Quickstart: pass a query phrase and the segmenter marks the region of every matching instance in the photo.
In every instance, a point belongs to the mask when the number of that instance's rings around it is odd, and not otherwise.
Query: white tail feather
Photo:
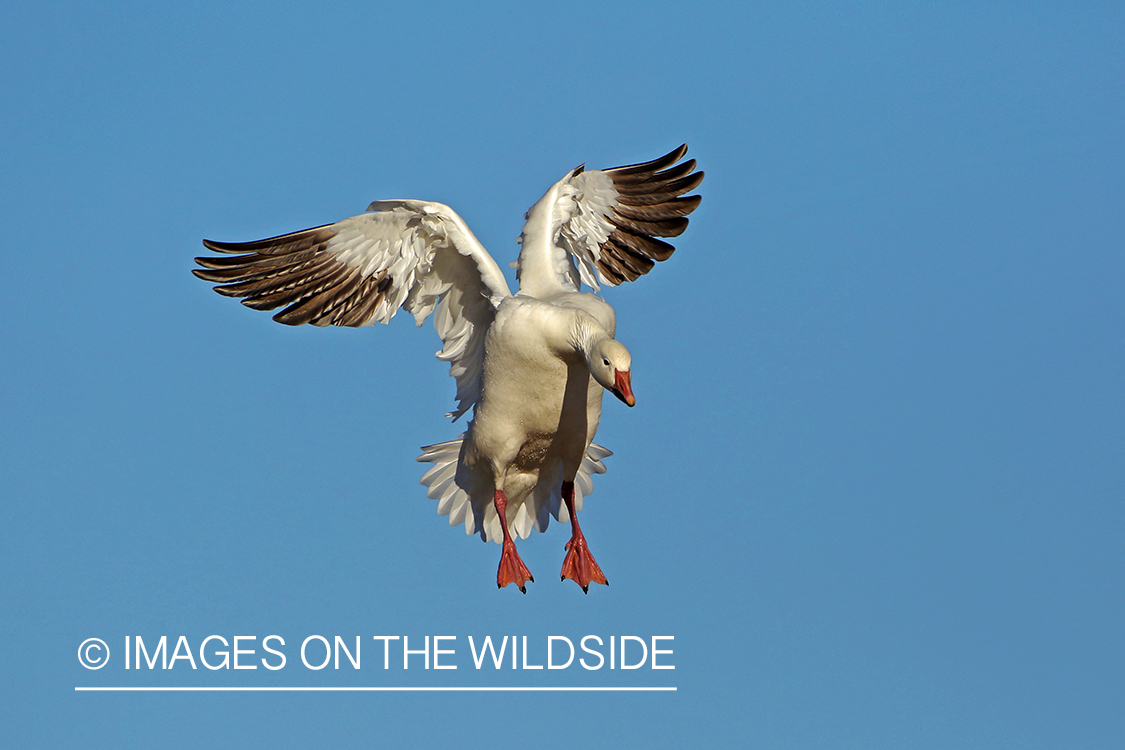
[[[464,437],[463,433],[458,439],[424,447],[417,461],[432,463],[421,479],[428,497],[438,501],[437,513],[448,516],[451,527],[464,523],[467,535],[479,534],[484,541],[502,542],[503,535],[499,519],[492,502],[491,479],[484,483],[460,466],[460,455]],[[533,530],[543,532],[549,527],[551,515],[561,523],[570,523],[569,514],[561,498],[562,469],[560,464],[549,472],[542,472],[536,486],[522,496],[510,496],[507,514],[509,532],[521,538],[527,538]],[[606,468],[602,460],[612,455],[612,451],[591,442],[575,479],[575,512],[582,510],[583,498],[593,492],[592,475],[606,473]]]

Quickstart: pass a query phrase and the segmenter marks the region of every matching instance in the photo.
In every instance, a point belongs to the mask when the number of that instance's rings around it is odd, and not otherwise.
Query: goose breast
[[[571,293],[543,299],[517,295],[504,300],[486,337],[481,395],[470,431],[470,452],[475,463],[482,460],[491,466],[494,478],[507,477],[509,481],[534,485],[539,470],[561,460],[564,476],[573,478],[597,429],[600,418],[603,388],[592,379],[580,352],[575,347],[573,330],[581,316],[590,316],[604,329],[614,331],[614,310],[596,295]]]

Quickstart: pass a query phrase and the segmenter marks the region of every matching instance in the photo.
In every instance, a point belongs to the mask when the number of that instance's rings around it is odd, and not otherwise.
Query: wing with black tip
[[[574,292],[583,283],[597,291],[601,284],[612,286],[636,279],[672,255],[675,247],[659,238],[677,237],[688,227],[688,215],[699,206],[701,196],[685,195],[699,186],[705,173],[695,170],[696,160],[681,161],[688,150],[685,144],[670,153],[651,162],[602,170],[573,169],[530,210],[521,240],[523,247],[519,263],[521,290],[528,286],[540,294],[552,286]]]
[[[413,200],[372,202],[368,212],[336,223],[258,241],[239,243],[204,241],[206,247],[224,255],[195,258],[202,269],[193,269],[195,276],[216,284],[215,290],[226,296],[241,298],[243,305],[260,310],[283,308],[273,319],[288,325],[312,324],[356,327],[388,322],[401,307],[414,315],[418,326],[434,312],[434,325],[445,346],[436,356],[451,363],[451,374],[457,381],[458,408],[449,416],[460,417],[478,399],[484,335],[501,300],[511,294],[499,267],[455,212],[443,204]]]

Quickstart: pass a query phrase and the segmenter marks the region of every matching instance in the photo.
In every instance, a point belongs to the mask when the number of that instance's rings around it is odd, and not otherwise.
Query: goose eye
[[[603,364],[607,366],[611,365],[610,364],[609,360],[605,358],[603,358]]]

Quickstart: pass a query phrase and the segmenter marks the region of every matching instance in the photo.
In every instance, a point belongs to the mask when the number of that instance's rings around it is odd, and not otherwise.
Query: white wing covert
[[[437,358],[450,362],[450,373],[457,381],[457,409],[447,415],[456,419],[465,413],[479,398],[485,332],[493,319],[496,307],[510,292],[501,270],[454,210],[440,203],[414,200],[374,201],[366,213],[334,223],[259,241],[232,244],[204,240],[204,246],[229,257],[200,257],[195,261],[204,268],[192,270],[197,277],[217,284],[214,290],[226,296],[242,298],[243,305],[261,310],[285,309],[273,316],[276,321],[289,325],[311,324],[355,327],[389,322],[400,307],[411,313],[419,326],[433,313],[435,327],[444,345]]]

